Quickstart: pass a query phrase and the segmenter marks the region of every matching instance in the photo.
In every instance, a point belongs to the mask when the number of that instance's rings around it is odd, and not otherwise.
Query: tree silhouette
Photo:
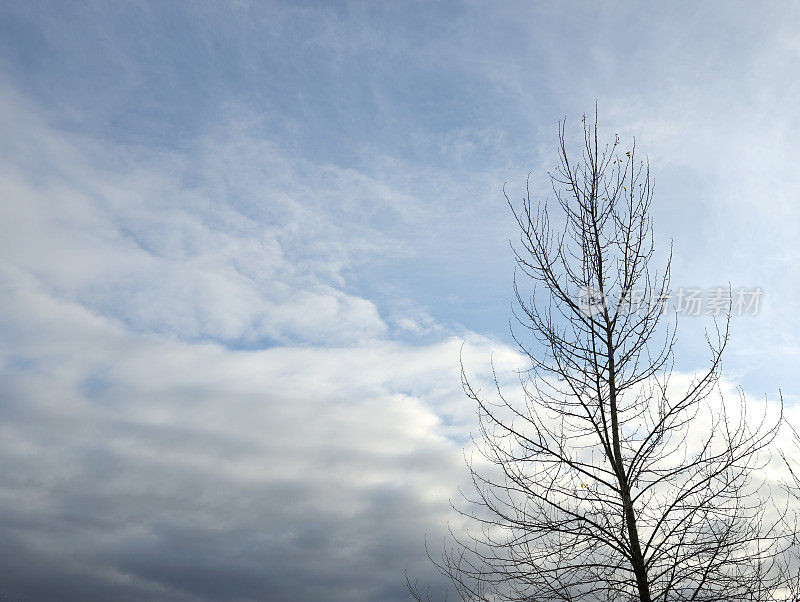
[[[720,360],[729,337],[730,311],[706,334],[711,356],[707,370],[689,379],[672,371],[677,321],[663,319],[669,290],[671,252],[659,274],[650,267],[654,254],[651,208],[653,184],[648,160],[639,159],[635,145],[623,152],[619,137],[601,146],[595,121],[583,120],[583,148],[577,160],[568,152],[565,122],[558,123],[559,165],[550,176],[555,203],[533,203],[529,185],[520,206],[506,199],[522,234],[514,249],[517,266],[513,336],[530,367],[520,374],[521,394],[512,400],[499,384],[489,397],[473,386],[462,367],[463,388],[478,408],[480,462],[468,462],[474,490],[456,509],[478,527],[465,534],[450,530],[453,540],[433,562],[450,580],[462,601],[750,601],[797,600],[787,555],[796,537],[785,506],[773,501],[767,488],[755,473],[770,463],[768,452],[782,421],[782,414],[768,419],[765,405],[754,410],[743,395],[720,404]],[[419,602],[427,597],[409,580],[409,590]]]

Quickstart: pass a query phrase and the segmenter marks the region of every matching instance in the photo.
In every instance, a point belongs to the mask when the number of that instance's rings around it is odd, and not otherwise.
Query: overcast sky
[[[655,177],[655,237],[661,252],[674,245],[672,288],[761,287],[761,312],[736,319],[725,366],[727,386],[742,386],[748,395],[799,401],[800,189],[800,4],[786,3],[449,2],[5,2],[0,6],[0,588],[10,601],[393,601],[406,599],[403,570],[436,585],[425,557],[424,537],[437,546],[451,514],[448,502],[466,476],[462,454],[474,424],[474,409],[459,388],[459,347],[477,380],[487,376],[492,353],[502,374],[523,366],[508,334],[514,260],[507,242],[517,236],[501,192],[519,199],[530,171],[535,195],[544,199],[555,156],[558,119],[575,129],[598,102],[601,131],[648,154]],[[676,367],[685,372],[704,367],[703,317],[682,319]]]

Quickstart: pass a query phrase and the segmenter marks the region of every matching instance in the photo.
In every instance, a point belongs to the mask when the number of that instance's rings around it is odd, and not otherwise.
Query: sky
[[[4,2],[0,2],[0,548],[0,591],[8,600],[319,601],[405,601],[404,572],[440,587],[425,553],[425,540],[437,547],[449,522],[459,524],[448,503],[467,480],[464,455],[475,427],[475,409],[461,391],[459,356],[476,382],[489,381],[492,357],[503,380],[525,366],[509,335],[514,259],[508,242],[519,237],[502,193],[520,199],[529,173],[534,197],[545,200],[556,159],[557,125],[563,118],[573,134],[597,103],[602,135],[632,143],[649,158],[656,185],[653,212],[659,261],[673,244],[672,287],[703,288],[726,286],[763,289],[759,315],[736,318],[724,365],[725,386],[750,396],[799,403],[800,187],[800,117],[800,6],[792,2],[559,2]],[[680,322],[675,369],[688,374],[707,365],[706,318],[686,316]]]

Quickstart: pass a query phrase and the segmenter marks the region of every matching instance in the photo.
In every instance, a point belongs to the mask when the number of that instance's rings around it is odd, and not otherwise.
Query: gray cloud
[[[412,10],[352,4],[346,9],[238,2],[234,6],[203,6],[192,17],[154,6],[132,5],[118,14],[102,6],[71,15],[8,4],[2,23],[26,40],[4,35],[0,127],[0,591],[11,600],[404,600],[403,568],[438,587],[422,550],[425,532],[435,548],[451,515],[448,502],[464,475],[462,454],[475,415],[459,389],[458,356],[462,337],[466,362],[484,379],[491,349],[500,367],[522,366],[508,346],[471,330],[504,336],[510,286],[508,240],[514,233],[501,199],[504,180],[516,199],[530,167],[538,191],[552,162],[555,120],[588,111],[598,96],[604,128],[635,134],[657,170],[657,235],[676,238],[676,285],[717,285],[720,273],[737,285],[763,285],[767,295],[763,316],[735,325],[734,375],[756,374],[749,391],[784,385],[790,400],[799,353],[794,323],[798,300],[796,133],[797,40],[787,6],[731,11],[717,4],[635,10],[624,4],[521,5],[418,5]],[[681,340],[702,342],[702,328],[686,320]],[[689,369],[705,360],[690,344]]]
[[[460,399],[457,374],[457,340],[422,349],[383,343],[352,350],[279,349],[263,351],[229,351],[217,345],[196,345],[129,333],[87,310],[5,281],[2,326],[16,345],[3,347],[1,529],[9,562],[2,562],[2,583],[7,596],[62,600],[109,599],[215,600],[286,599],[403,599],[402,570],[407,567],[424,576],[429,572],[422,562],[422,534],[438,537],[461,466],[460,443],[445,436],[436,412],[452,414]],[[462,413],[450,432],[465,434],[468,422]],[[486,351],[483,345],[472,345],[470,356]],[[413,382],[416,390],[403,392],[404,384]]]

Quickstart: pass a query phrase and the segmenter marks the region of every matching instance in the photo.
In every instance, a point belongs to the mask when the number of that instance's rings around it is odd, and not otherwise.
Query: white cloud
[[[59,133],[7,96],[2,129],[19,140],[18,123],[25,122],[26,141],[3,157],[0,282],[2,406],[0,529],[14,554],[2,559],[13,575],[7,586],[44,599],[71,587],[75,599],[97,598],[170,600],[257,599],[268,593],[272,599],[403,599],[402,569],[424,576],[431,571],[424,558],[423,535],[439,538],[449,513],[448,501],[464,473],[461,455],[475,412],[461,391],[458,359],[484,366],[491,347],[499,347],[498,361],[514,364],[518,356],[503,346],[468,333],[465,348],[411,301],[397,301],[393,322],[440,337],[426,346],[386,340],[387,328],[373,302],[345,291],[344,271],[380,252],[403,253],[395,241],[374,236],[381,220],[403,215],[403,196],[359,173],[327,167],[319,180],[306,181],[273,147],[245,138],[234,144],[211,137],[191,170],[188,157],[109,148],[100,161],[101,146]],[[248,351],[230,348],[265,338],[284,345]],[[373,216],[364,213],[378,198],[386,202]],[[55,568],[45,576],[32,569],[41,562]],[[184,182],[197,172],[205,175],[198,185]],[[32,176],[38,161],[48,165]]]
[[[556,118],[587,110],[599,94],[601,118],[638,136],[657,172],[657,236],[681,235],[682,276],[698,279],[724,272],[765,287],[770,310],[731,350],[749,359],[752,372],[783,362],[791,376],[799,354],[792,317],[798,301],[795,121],[792,117],[797,39],[784,15],[762,13],[777,38],[752,35],[746,13],[720,18],[713,6],[695,14],[688,29],[668,14],[607,7],[466,6],[454,17],[427,3],[413,9],[412,19],[393,8],[311,9],[275,6],[244,8],[230,22],[222,6],[177,21],[187,37],[127,35],[117,22],[137,14],[143,31],[167,32],[158,10],[83,14],[112,56],[96,68],[114,78],[95,87],[83,54],[97,39],[71,52],[57,13],[34,16],[54,53],[65,51],[64,74],[38,75],[60,104],[46,109],[13,92],[16,83],[5,80],[0,100],[0,434],[0,533],[5,541],[0,585],[11,583],[34,599],[65,599],[65,583],[74,599],[234,600],[257,599],[403,599],[402,568],[425,577],[422,533],[435,545],[448,515],[447,500],[464,474],[460,453],[475,416],[459,389],[459,343],[446,319],[468,297],[506,311],[506,302],[484,296],[512,233],[499,186],[521,186],[532,160],[538,179],[551,164]],[[50,120],[63,118],[77,128],[140,108],[168,116],[207,107],[188,106],[181,56],[169,56],[152,72],[138,54],[149,43],[147,57],[204,48],[219,61],[206,76],[233,96],[217,125],[181,141],[183,150],[125,146],[53,127]],[[356,290],[352,282],[376,264],[394,276],[399,260],[423,257],[409,269],[419,294],[448,279],[436,307],[389,283],[372,281],[375,291]],[[484,384],[490,348],[504,374],[521,363],[513,349],[465,331],[464,359]],[[66,92],[70,78],[78,82],[86,110]],[[244,84],[226,80],[229,66],[248,74]],[[174,83],[159,102],[147,86]],[[302,88],[319,75],[326,81],[320,91]],[[341,162],[331,162],[330,148],[343,151]],[[328,148],[315,156],[309,138]],[[407,335],[427,344],[393,341]],[[710,22],[721,29],[697,35]]]
[[[241,140],[233,150],[224,145],[208,147],[195,159],[201,163],[189,169],[190,158],[165,155],[132,156],[117,149],[115,165],[104,169],[93,165],[90,155],[98,149],[87,149],[52,130],[6,98],[3,127],[4,134],[19,141],[21,133],[16,127],[22,115],[26,126],[24,152],[14,148],[3,156],[1,253],[6,264],[35,276],[51,291],[144,332],[155,331],[190,339],[215,339],[252,344],[263,340],[350,343],[381,336],[387,329],[373,302],[343,291],[342,270],[365,261],[384,245],[366,222],[361,230],[344,232],[331,216],[350,203],[357,212],[361,194],[376,198],[391,194],[390,189],[370,189],[371,182],[362,176],[344,171],[326,175],[320,182],[300,185],[291,177],[289,164],[270,146]],[[306,206],[297,199],[315,197],[329,180],[335,184],[333,208]],[[49,165],[32,179],[27,171],[45,159]],[[183,181],[200,171],[204,178],[197,186],[186,186]],[[239,175],[264,170],[255,179]]]
[[[420,348],[383,341],[345,349],[287,347],[256,351],[232,351],[218,345],[181,342],[128,331],[74,303],[53,298],[27,276],[6,274],[0,300],[4,309],[0,323],[8,344],[2,347],[2,498],[4,540],[13,541],[16,558],[61,566],[59,579],[118,598],[203,599],[226,579],[242,578],[241,599],[255,599],[270,591],[280,600],[282,588],[312,599],[324,587],[329,599],[402,599],[402,567],[407,565],[424,575],[422,535],[440,532],[462,468],[460,450],[473,409],[460,392],[458,373],[459,341],[451,340]],[[45,597],[60,584],[35,573],[30,566],[19,566],[14,587]],[[487,352],[486,344],[479,341],[467,347],[470,358]],[[357,585],[348,593],[337,582],[349,579]],[[176,569],[162,574],[160,566]]]

